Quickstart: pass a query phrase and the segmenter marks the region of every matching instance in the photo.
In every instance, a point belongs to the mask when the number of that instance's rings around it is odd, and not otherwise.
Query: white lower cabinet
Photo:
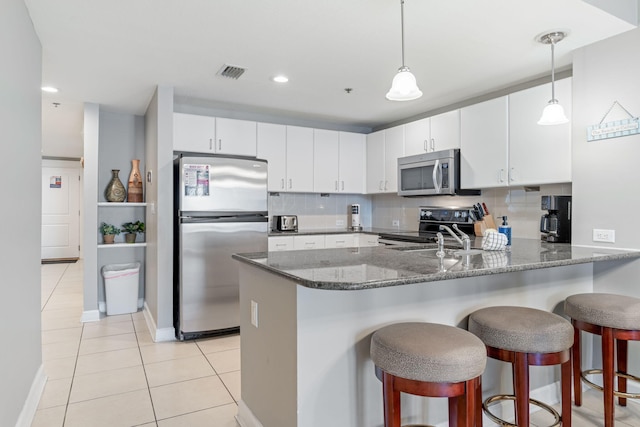
[[[379,237],[378,235],[370,234],[359,234],[355,237],[357,237],[357,242],[356,246],[359,247],[366,247],[377,246],[379,245],[378,241]]]
[[[268,239],[268,249],[270,252],[275,251],[286,251],[294,249],[294,236],[270,236]]]
[[[319,249],[323,249],[325,246],[325,235],[304,235],[302,236],[294,236],[294,250]]]
[[[334,248],[357,247],[357,240],[356,242],[357,235],[355,234],[330,234],[325,236],[325,248]]]

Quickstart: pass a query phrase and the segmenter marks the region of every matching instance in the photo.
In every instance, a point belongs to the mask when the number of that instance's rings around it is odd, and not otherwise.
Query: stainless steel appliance
[[[541,238],[549,242],[567,243],[571,243],[571,196],[566,196],[546,195],[541,197],[541,209],[548,211],[546,214],[542,215],[540,224]]]
[[[267,198],[267,162],[259,159],[211,156],[197,157],[184,155],[175,160],[175,193],[174,272],[174,322],[176,337],[180,340],[239,331],[239,296],[238,267],[230,256],[235,253],[267,251],[268,233]]]
[[[296,215],[277,215],[273,217],[272,226],[273,231],[284,232],[298,232],[298,220]]]
[[[455,224],[463,232],[470,236],[474,236],[474,230],[475,207],[419,207],[419,218],[418,231],[404,232],[380,233],[379,243],[389,245],[405,245],[415,243],[433,243],[437,242],[436,234],[439,230],[440,225],[445,225],[451,228]],[[442,233],[446,242],[455,246],[455,240],[446,233]]]
[[[402,196],[456,195],[479,195],[481,190],[460,190],[460,149],[451,149],[400,158],[398,160],[398,194]]]
[[[350,224],[351,224],[349,229],[353,231],[360,231],[362,230],[362,226],[360,212],[360,204],[352,204],[350,207]]]

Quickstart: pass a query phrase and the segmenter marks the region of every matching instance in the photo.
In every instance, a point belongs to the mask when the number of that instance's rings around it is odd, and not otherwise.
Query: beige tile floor
[[[81,323],[82,305],[82,260],[74,264],[42,265],[42,342],[44,370],[48,378],[32,427],[102,427],[132,426],[157,427],[197,426],[237,427],[235,416],[240,395],[240,341],[238,335],[187,342],[153,343],[141,312],[104,318],[98,322]]]
[[[202,426],[223,427],[237,427],[234,417],[240,395],[240,341],[238,336],[183,342],[153,343],[141,313],[107,317],[98,322],[81,324],[79,320],[82,312],[82,261],[75,264],[42,265],[42,335],[44,367],[48,380],[32,427],[115,427],[119,426],[196,427]],[[583,406],[572,410],[574,427],[603,427],[601,394],[593,391],[585,393]],[[626,408],[616,406],[616,427],[640,427],[640,404],[630,401]],[[541,410],[532,415],[532,426],[550,425],[549,417]]]

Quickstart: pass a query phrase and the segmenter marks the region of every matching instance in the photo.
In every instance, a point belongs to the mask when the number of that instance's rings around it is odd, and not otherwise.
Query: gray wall
[[[0,320],[4,350],[0,352],[0,426],[16,425],[42,360],[40,313],[41,165],[41,46],[33,27],[23,0],[3,0],[0,4],[0,57],[3,63],[0,82],[0,157],[3,161],[0,176],[2,184],[2,208],[0,212],[0,219],[3,225],[3,244],[0,250],[0,265],[2,296],[0,300]]]

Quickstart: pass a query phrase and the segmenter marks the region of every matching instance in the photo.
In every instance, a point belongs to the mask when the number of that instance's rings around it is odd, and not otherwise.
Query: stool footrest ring
[[[602,375],[602,369],[590,369],[581,372],[581,377],[582,381],[588,385],[588,386],[601,392],[603,391],[603,387],[599,385],[594,383],[587,378],[587,375]],[[618,397],[636,399],[640,399],[640,394],[627,393],[614,390],[614,395]],[[615,376],[625,378],[636,382],[640,382],[640,378],[629,374],[617,372],[616,371]]]
[[[503,400],[510,400],[515,401],[516,397],[513,395],[493,395],[483,401],[483,410],[488,417],[497,424],[503,427],[518,427],[517,424],[510,423],[504,420],[499,418],[490,412],[490,407]],[[537,406],[551,414],[555,419],[554,423],[548,427],[557,427],[561,426],[561,416],[554,408],[540,401],[530,398],[529,400],[530,404]]]

